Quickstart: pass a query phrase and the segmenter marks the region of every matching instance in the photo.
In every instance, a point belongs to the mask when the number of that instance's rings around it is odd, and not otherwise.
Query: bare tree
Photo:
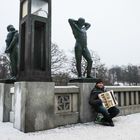
[[[51,52],[51,65],[52,75],[54,75],[60,72],[65,71],[66,68],[67,58],[63,50],[60,50],[57,44],[52,43]]]
[[[93,62],[91,73],[93,77],[98,78],[104,78],[106,77],[107,67],[106,69],[105,64],[102,64],[100,60],[101,60],[98,54],[94,51],[90,50],[91,55]],[[76,61],[74,57],[72,57],[70,65],[71,73],[76,76],[77,74],[76,65]],[[85,77],[87,64],[84,58],[83,57],[81,64],[83,76]]]
[[[74,74],[74,77],[78,75],[76,68],[76,61],[74,57],[70,60],[70,69],[73,76]],[[86,73],[86,70],[87,64],[85,59],[82,59],[81,65],[81,69],[83,74],[84,77]]]
[[[55,82],[55,85],[58,86],[66,86],[69,81],[70,77],[69,73],[67,72],[61,72],[56,74],[54,74],[56,75],[52,77],[54,82]]]
[[[11,71],[10,66],[10,62],[9,57],[5,54],[1,54],[0,57],[0,79],[6,79],[10,77],[10,69]]]
[[[52,45],[51,52],[51,67],[52,75],[52,79],[55,83],[55,85],[60,86],[60,85],[62,86],[67,85],[68,82],[70,78],[69,72],[67,64],[68,64],[67,61],[68,60],[66,55],[65,55],[64,51],[59,49],[58,45],[53,43]]]

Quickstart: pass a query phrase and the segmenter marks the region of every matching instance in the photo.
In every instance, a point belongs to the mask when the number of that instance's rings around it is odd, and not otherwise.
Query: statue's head
[[[8,33],[10,31],[14,31],[15,29],[13,25],[8,25],[7,28]]]
[[[78,20],[78,24],[81,28],[85,23],[85,19],[80,17]]]

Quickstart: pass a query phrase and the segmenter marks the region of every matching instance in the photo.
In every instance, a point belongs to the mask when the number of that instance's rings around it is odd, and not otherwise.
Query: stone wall
[[[49,129],[64,125],[72,124],[81,122],[82,123],[93,121],[96,117],[96,113],[92,110],[88,102],[89,100],[90,93],[93,88],[95,84],[93,83],[70,83],[69,86],[54,86],[54,83],[40,82],[17,82],[10,92],[10,88],[14,85],[4,84],[0,84],[0,117],[1,121],[9,121],[14,122],[14,127],[24,132],[30,132]],[[126,115],[140,112],[140,86],[129,86],[125,87],[117,86],[106,86],[107,90],[113,90],[118,101],[118,106],[120,109],[120,115]]]
[[[10,84],[0,83],[0,121],[5,122],[11,121],[10,120],[10,113],[12,106],[12,97],[10,93],[10,88],[13,87],[13,84]]]
[[[69,85],[77,85],[75,86],[79,87],[79,98],[78,102],[79,108],[79,114],[80,112],[79,117],[79,122],[83,123],[93,121],[95,119],[96,115],[96,114],[89,104],[89,99],[91,90],[92,90],[95,85],[95,83],[69,83]]]
[[[15,85],[15,116],[14,127],[21,131],[26,132],[32,132],[42,130],[50,129],[55,127],[55,123],[54,122],[55,118],[54,113],[54,83],[52,82],[16,82]]]
[[[18,82],[16,83],[15,84],[15,107],[14,111],[15,116],[14,123],[14,127],[21,131],[26,132],[31,132],[49,129],[64,125],[72,124],[80,122],[79,121],[79,104],[78,106],[79,98],[79,88],[75,86],[68,86],[62,87],[64,86],[54,87],[54,83],[50,82]]]

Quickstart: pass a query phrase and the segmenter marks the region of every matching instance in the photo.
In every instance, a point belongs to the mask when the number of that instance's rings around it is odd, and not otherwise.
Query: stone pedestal
[[[81,81],[76,83],[76,81],[73,83],[69,83],[69,85],[74,85],[78,86],[80,90],[79,98],[79,102],[80,118],[80,122],[84,123],[86,122],[90,122],[94,120],[96,116],[96,112],[95,114],[94,110],[92,110],[90,104],[89,106],[89,101],[90,93],[93,88],[95,85],[95,81],[93,80],[91,84],[90,82],[92,81],[90,80],[89,84],[87,79],[87,83],[82,83]]]
[[[54,83],[52,82],[16,82],[15,85],[15,118],[14,127],[21,131],[26,132],[32,132],[36,131],[49,129],[54,127],[54,121],[53,123],[54,117]]]
[[[7,83],[0,83],[0,121],[5,122],[9,122],[10,120],[10,113],[12,106],[12,97],[10,93],[10,88],[13,87],[13,84]]]

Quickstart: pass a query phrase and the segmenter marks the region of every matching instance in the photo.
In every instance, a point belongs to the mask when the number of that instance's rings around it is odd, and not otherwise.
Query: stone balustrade
[[[55,94],[55,113],[57,114],[71,112],[71,113],[76,112],[78,112],[78,100],[79,92],[79,88],[75,86],[55,86],[55,92],[54,90]]]
[[[140,111],[140,86],[106,86],[106,89],[109,90],[113,90],[116,98],[118,102],[118,106],[120,110],[120,115],[126,115],[134,113],[139,113]],[[83,93],[81,92],[84,91],[85,93],[85,88],[81,90],[80,86],[77,85],[77,87],[79,87],[79,92],[80,92],[79,96],[79,100],[76,99],[78,98],[78,94],[74,94],[77,95],[74,97],[76,97],[75,101],[77,100],[79,105],[78,109],[82,108],[79,111],[80,115],[83,109],[82,104],[88,106],[85,102],[87,102],[88,103],[86,95],[84,95],[84,98],[86,98],[86,101],[84,100],[81,101],[80,99]],[[63,92],[63,97],[67,97],[65,96],[68,95],[68,92],[66,92],[66,89],[69,89],[67,88],[71,86],[65,86],[65,89],[63,86],[63,91],[61,87],[62,86],[58,86],[60,87],[55,88],[56,96],[58,92],[58,88],[59,88],[59,95],[61,91],[62,92]],[[75,89],[75,93],[77,93],[78,88],[75,87],[74,89],[73,87],[73,92]],[[74,103],[73,102],[69,96],[69,101],[71,102],[70,104]],[[86,112],[87,116],[88,116],[92,115],[88,112]],[[87,121],[91,119],[86,119],[86,121]],[[90,89],[91,91],[91,87],[88,91],[88,93]],[[86,86],[86,90],[88,89]],[[83,113],[82,116],[80,117],[83,117]],[[77,111],[77,106],[76,109]],[[87,94],[86,92],[85,94]],[[59,113],[61,113],[60,111]],[[85,120],[85,117],[84,118]]]
[[[54,106],[55,110],[54,112],[55,120],[54,118],[55,126],[60,126],[69,124],[78,123],[79,121],[79,97],[78,99],[79,95],[79,88],[76,86],[55,86],[54,91]]]
[[[9,121],[14,123],[14,127],[24,132],[28,132],[40,130],[44,130],[57,127],[63,125],[64,125],[82,122],[81,123],[89,122],[94,120],[96,116],[95,112],[92,112],[91,107],[88,102],[90,95],[90,93],[96,83],[70,83],[69,86],[56,86],[52,83],[31,83],[33,84],[27,83],[16,83],[15,85],[1,84],[0,89],[0,121]],[[120,115],[126,115],[140,112],[140,86],[106,86],[106,90],[113,90],[115,94],[116,98],[118,102],[118,106],[120,109]],[[24,125],[29,123],[25,122],[28,117],[32,120],[32,116],[36,116],[35,120],[38,122],[33,122],[31,129]],[[22,90],[18,90],[17,85],[16,84],[23,84]],[[41,114],[40,109],[42,109],[42,102],[44,109],[43,115]],[[25,87],[25,85],[28,89],[28,93]],[[19,91],[23,91],[22,95]],[[26,114],[26,118],[22,117]],[[22,100],[23,96],[26,99]],[[21,114],[15,114],[19,112]],[[43,117],[46,115],[48,117]],[[44,122],[42,121],[44,118]],[[35,88],[29,88],[34,87]],[[52,88],[52,90],[49,89]],[[19,123],[22,122],[22,124]],[[42,96],[43,93],[43,98]],[[37,105],[37,110],[36,108]],[[46,125],[43,124],[48,124]]]
[[[136,113],[140,112],[140,86],[106,86],[106,89],[109,90],[113,90],[115,94],[117,101],[118,101],[118,105],[120,109],[121,110],[120,115],[126,115],[134,113]]]

